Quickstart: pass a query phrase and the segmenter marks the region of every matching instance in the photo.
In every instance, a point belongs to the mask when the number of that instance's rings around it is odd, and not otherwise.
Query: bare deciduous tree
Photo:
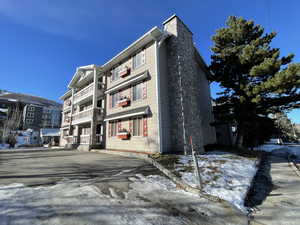
[[[3,139],[6,139],[11,132],[12,131],[16,130],[20,127],[22,120],[22,111],[19,106],[19,104],[14,104],[16,105],[12,105],[8,108],[7,117],[3,122],[3,134],[2,132]]]

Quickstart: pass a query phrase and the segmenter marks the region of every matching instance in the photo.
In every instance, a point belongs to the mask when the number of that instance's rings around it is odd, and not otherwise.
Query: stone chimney
[[[192,136],[195,149],[200,152],[203,151],[203,140],[201,120],[200,101],[200,85],[201,81],[195,59],[195,48],[193,44],[193,34],[178,16],[174,15],[163,23],[165,31],[172,35],[166,40],[167,48],[168,70],[169,87],[168,88],[170,103],[169,110],[170,108],[171,133],[170,131],[171,142],[177,152],[182,152],[190,153],[191,150],[189,140]]]

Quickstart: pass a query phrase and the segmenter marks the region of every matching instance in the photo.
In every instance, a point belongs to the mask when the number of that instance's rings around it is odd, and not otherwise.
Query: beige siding
[[[135,102],[131,102],[130,106],[122,108],[123,107],[118,107],[110,108],[109,103],[109,95],[107,95],[107,115],[125,111],[140,107],[150,105],[151,114],[148,118],[148,137],[131,137],[130,140],[121,140],[115,137],[109,137],[108,132],[108,127],[106,130],[106,148],[109,149],[135,150],[139,151],[154,152],[159,152],[158,143],[158,128],[157,124],[158,118],[157,105],[156,82],[156,75],[155,52],[155,44],[153,43],[147,46],[145,50],[145,57],[146,63],[140,67],[136,69],[131,71],[130,75],[125,78],[120,78],[116,81],[110,82],[110,78],[108,78],[108,89],[113,86],[145,71],[148,71],[150,75],[150,79],[146,81],[147,89],[147,98]],[[128,129],[129,124],[128,120],[122,121],[122,128]],[[122,96],[130,96],[130,89],[128,88],[122,92]],[[132,68],[132,60],[131,58],[123,64],[126,65],[131,65],[128,67]],[[107,126],[110,123],[106,122]]]

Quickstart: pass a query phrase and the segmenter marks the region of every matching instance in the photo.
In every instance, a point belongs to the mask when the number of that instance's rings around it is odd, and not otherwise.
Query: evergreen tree
[[[226,23],[227,27],[219,29],[212,38],[214,45],[212,48],[213,53],[211,57],[212,61],[210,67],[212,74],[209,80],[217,82],[224,90],[216,100],[219,110],[230,112],[229,115],[225,113],[224,120],[226,120],[237,123],[237,136],[236,145],[240,147],[245,146],[245,139],[248,130],[263,129],[262,125],[256,123],[257,118],[267,118],[270,113],[280,112],[300,107],[300,63],[291,63],[294,56],[293,53],[285,57],[280,57],[280,49],[269,46],[272,40],[276,35],[276,32],[268,33],[264,33],[263,27],[259,25],[255,25],[254,22],[231,16]]]

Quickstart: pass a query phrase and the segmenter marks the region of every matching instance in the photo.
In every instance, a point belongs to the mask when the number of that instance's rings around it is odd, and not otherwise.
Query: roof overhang
[[[68,90],[65,94],[62,95],[59,99],[63,100],[71,96],[72,94],[72,90]]]
[[[101,70],[101,67],[94,65],[96,64],[92,64],[90,65],[78,67],[77,66],[76,71],[71,80],[69,84],[68,85],[69,88],[73,87],[76,82],[80,79],[82,72],[91,71],[95,69],[97,70]]]
[[[138,82],[148,78],[149,76],[149,75],[148,71],[146,71],[133,77],[118,84],[110,88],[106,91],[105,90],[105,94],[109,94],[115,92],[119,90],[127,87]]]
[[[150,108],[149,106],[146,106],[142,107],[130,110],[123,112],[121,112],[109,115],[104,119],[104,121],[108,121],[122,119],[137,116],[145,115],[149,115],[150,113]]]
[[[135,52],[139,49],[152,41],[156,40],[164,33],[156,26],[155,26],[141,37],[134,42],[125,49],[119,53],[114,57],[102,66],[104,71],[106,71],[110,69],[116,64],[125,59]]]

